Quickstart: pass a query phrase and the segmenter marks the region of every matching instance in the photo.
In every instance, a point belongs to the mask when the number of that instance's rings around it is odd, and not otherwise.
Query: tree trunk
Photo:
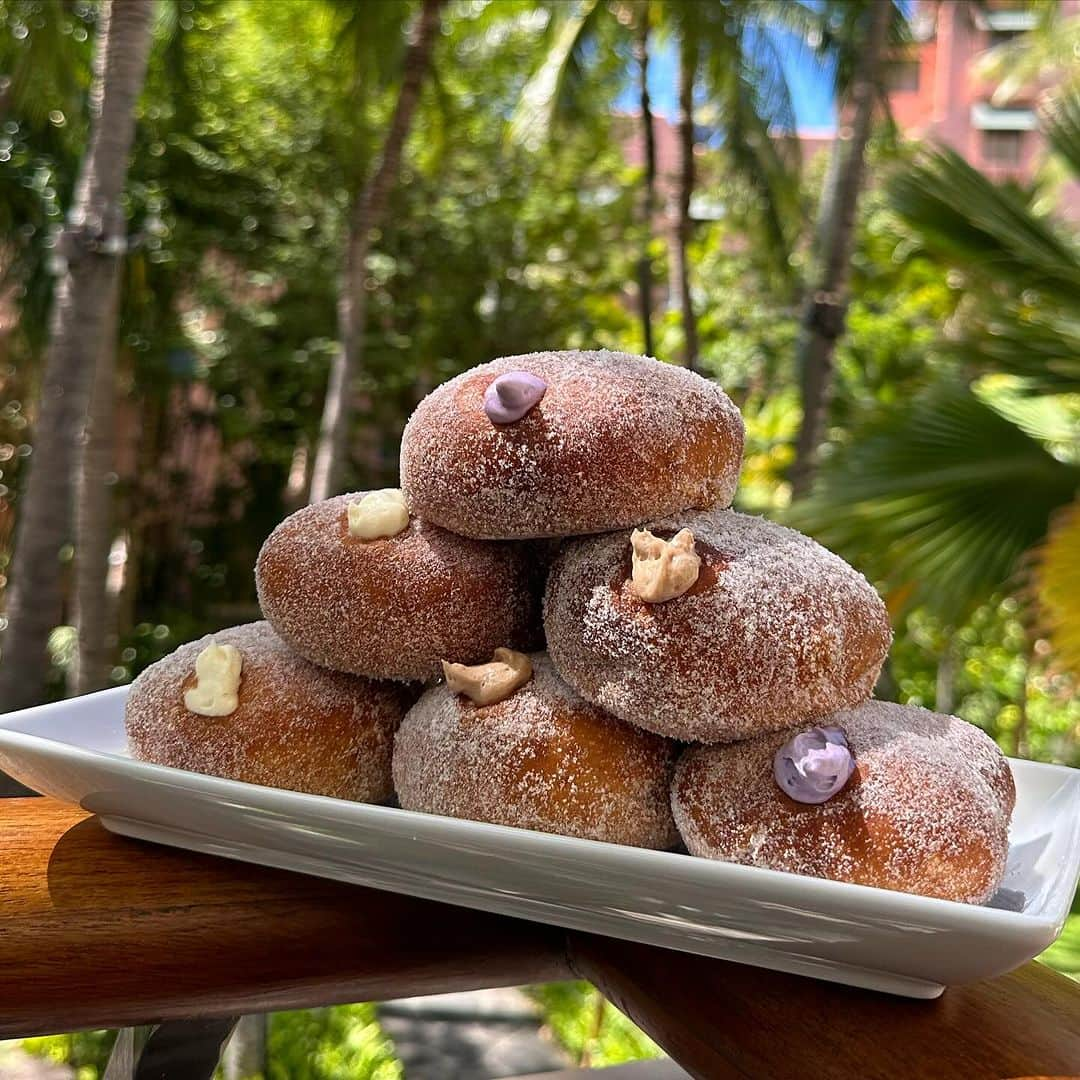
[[[116,334],[119,298],[119,278],[117,274],[108,303],[105,339],[94,373],[89,409],[79,452],[76,484],[74,621],[78,635],[75,664],[69,683],[69,694],[85,694],[108,686],[115,644],[111,637],[114,628],[113,599],[106,588],[112,537],[112,474],[114,459],[114,420],[116,364]]]
[[[935,711],[950,715],[954,707],[955,695],[955,682],[958,658],[955,638],[949,630],[937,667],[935,686]]]
[[[900,702],[900,689],[896,679],[891,656],[887,655],[883,664],[873,691],[873,696],[876,700],[895,702]]]
[[[58,250],[67,264],[57,284],[28,478],[20,500],[0,678],[0,709],[17,709],[39,701],[48,669],[47,644],[50,632],[61,618],[60,551],[70,534],[76,444],[84,423],[94,367],[101,352],[110,298],[126,243],[126,227],[121,202],[135,127],[135,107],[145,74],[153,9],[150,0],[110,1],[104,5],[91,102],[91,136],[78,179],[69,220]]]
[[[310,441],[306,434],[301,434],[294,449],[283,495],[284,509],[290,514],[307,503],[308,496]]]
[[[254,1080],[265,1075],[266,1068],[267,1014],[254,1014],[241,1017],[226,1045],[222,1057],[222,1070],[226,1080]]]
[[[654,351],[651,317],[653,290],[652,268],[650,250],[653,220],[655,215],[656,155],[653,117],[648,87],[649,57],[649,30],[648,10],[646,6],[642,11],[635,48],[635,57],[638,63],[639,89],[644,156],[643,196],[642,201],[642,238],[643,248],[638,266],[638,283],[639,305],[645,355],[652,356]]]
[[[362,365],[368,291],[364,287],[365,267],[372,231],[380,225],[398,169],[438,30],[443,0],[425,0],[405,55],[401,87],[379,161],[355,203],[350,218],[338,305],[339,348],[331,367],[311,481],[310,502],[319,502],[338,491],[347,455],[351,388]]]
[[[1023,648],[1023,674],[1018,703],[1018,716],[1015,734],[1014,755],[1019,758],[1026,758],[1030,757],[1029,734],[1029,687],[1031,674],[1032,660],[1030,641],[1025,637]]]
[[[827,239],[831,234],[832,215],[836,202],[836,189],[841,171],[845,141],[837,137],[830,148],[827,166],[822,182],[822,189],[818,200],[817,213],[817,222],[813,240],[813,250],[820,251],[825,250]]]
[[[679,93],[679,126],[680,164],[676,245],[676,254],[680,304],[684,338],[684,365],[694,372],[698,369],[699,354],[698,333],[691,292],[688,247],[691,233],[690,204],[695,182],[693,90],[697,65],[696,45],[684,37],[680,44]]]
[[[844,331],[849,277],[857,207],[865,172],[865,151],[871,129],[879,74],[893,5],[883,2],[869,5],[869,24],[852,81],[851,96],[854,115],[847,156],[837,174],[831,203],[826,210],[827,229],[822,238],[823,267],[820,283],[810,296],[805,309],[798,353],[803,415],[791,475],[793,495],[804,495],[812,485],[819,446],[823,439],[832,390],[833,357],[836,343]]]

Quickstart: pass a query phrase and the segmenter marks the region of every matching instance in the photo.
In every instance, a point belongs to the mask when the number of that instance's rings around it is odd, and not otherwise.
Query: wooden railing
[[[196,1050],[216,1049],[234,1017],[246,1013],[575,978],[587,978],[663,1046],[686,1071],[701,1078],[887,1078],[955,1080],[1080,1076],[1080,986],[1035,963],[1001,979],[949,989],[937,1002],[912,1001],[307,877],[162,848],[112,836],[87,814],[44,798],[0,801],[3,872],[0,882],[0,1035],[10,1037],[90,1028],[192,1022],[189,1060],[176,1067],[159,1065],[178,1029],[167,1024],[149,1044],[130,1033],[109,1077],[140,1075],[196,1080]]]

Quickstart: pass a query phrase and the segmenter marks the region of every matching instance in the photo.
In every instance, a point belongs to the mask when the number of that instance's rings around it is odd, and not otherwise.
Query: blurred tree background
[[[32,653],[30,666],[0,662],[1,709],[125,682],[184,640],[257,615],[251,566],[269,529],[312,494],[394,485],[400,432],[415,403],[441,380],[494,356],[545,348],[606,347],[651,352],[719,380],[743,411],[749,440],[738,506],[803,528],[859,566],[887,597],[897,641],[878,695],[952,711],[986,729],[1008,753],[1080,766],[1080,244],[1055,195],[1068,177],[1080,179],[1080,85],[1072,49],[1078,18],[1054,23],[1058,5],[1041,4],[1038,31],[988,53],[988,70],[1044,79],[1039,120],[1050,147],[1030,183],[991,180],[951,151],[902,139],[881,84],[885,54],[911,41],[910,3],[651,0],[145,0],[152,24],[148,69],[138,101],[118,245],[66,225],[93,128],[94,63],[108,7],[97,0],[0,0],[0,583],[6,587],[4,658],[17,638]],[[64,277],[77,273],[72,237],[120,275],[98,352],[81,355],[66,394],[79,422],[48,426],[50,321]],[[801,155],[788,79],[792,60],[823,65],[851,134],[827,154]],[[677,113],[654,124],[645,75],[660,52],[675,56]],[[65,515],[40,546],[14,544],[43,491]],[[560,1039],[573,1044],[580,988],[542,999]],[[40,430],[68,440],[65,475],[46,474]],[[1053,954],[1064,969],[1080,970],[1080,931],[1074,926]],[[363,1044],[378,1062],[348,1075],[395,1075],[375,1034]],[[51,585],[16,604],[20,564]],[[646,1050],[613,1034],[607,1061]]]

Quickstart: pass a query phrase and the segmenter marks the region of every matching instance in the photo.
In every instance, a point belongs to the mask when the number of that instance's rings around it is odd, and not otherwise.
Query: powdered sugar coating
[[[684,513],[646,526],[667,539],[683,528],[691,529],[702,564],[697,581],[685,595],[658,605],[641,601],[631,588],[630,533],[624,532],[567,542],[548,576],[544,616],[549,651],[558,670],[583,696],[623,719],[668,737],[697,742],[726,742],[810,720],[869,698],[892,638],[886,608],[869,583],[844,561],[806,536],[756,517],[725,510]]]
[[[729,505],[736,489],[745,436],[739,411],[719,387],[692,372],[645,357],[602,351],[540,352],[499,359],[469,370],[439,387],[421,402],[403,431],[400,481],[409,505],[418,515],[463,535],[484,538],[533,538],[601,532],[694,506]],[[516,423],[493,425],[483,410],[484,391],[500,374],[524,370],[549,384],[540,402]]]
[[[166,766],[257,784],[367,802],[382,802],[392,794],[390,770],[393,734],[412,697],[405,687],[318,668],[290,651],[265,621],[226,629],[185,645],[143,671],[132,684],[124,713],[131,752],[137,758]],[[184,708],[183,692],[195,683],[195,658],[211,641],[237,647],[243,659],[237,707],[229,716],[207,717]]]
[[[305,507],[284,520],[265,541],[257,560],[256,581],[262,612],[282,638],[301,655],[324,667],[380,678],[427,680],[440,674],[440,659],[469,663],[488,661],[495,647],[528,648],[537,645],[540,636],[538,559],[528,546],[508,543],[487,544],[459,536],[413,517],[404,531],[392,537],[364,541],[348,534],[347,506],[365,493],[353,493]]]
[[[442,684],[428,690],[408,713],[395,738],[393,776],[401,805],[407,809],[648,848],[668,848],[676,842],[668,795],[675,753],[675,745],[622,723],[581,699],[559,676],[545,654],[532,654],[533,679],[509,698],[490,706],[477,706]]]
[[[679,761],[672,789],[673,812],[690,854],[970,903],[985,903],[995,892],[1004,873],[1015,790],[1008,763],[994,742],[973,724],[921,708],[873,701],[829,716],[827,723],[845,731],[857,768],[843,790],[820,805],[799,804],[780,791],[772,775],[772,756],[799,728],[731,745],[689,748]]]

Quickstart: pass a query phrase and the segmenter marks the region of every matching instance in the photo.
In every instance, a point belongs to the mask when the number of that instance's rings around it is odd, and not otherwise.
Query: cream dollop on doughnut
[[[234,645],[220,645],[212,637],[210,643],[197,656],[195,662],[196,685],[184,691],[184,703],[187,710],[206,716],[228,716],[236,709],[242,669],[242,654]]]
[[[876,592],[856,570],[806,536],[755,517],[725,510],[686,513],[646,526],[663,539],[690,529],[701,564],[696,580],[685,593],[663,603],[649,603],[637,595],[632,577],[632,547],[625,532],[567,541],[560,550],[547,582],[544,619],[550,656],[564,677],[583,695],[619,717],[660,734],[688,741],[713,742],[733,740],[811,720],[869,697],[892,638],[887,612]]]
[[[733,744],[690,748],[679,761],[672,789],[673,810],[681,834],[691,854],[791,872],[970,903],[985,903],[1000,885],[1007,856],[1009,823],[1016,791],[1008,763],[994,742],[978,728],[960,719],[916,707],[873,701],[830,715],[822,724],[843,732],[854,761],[854,771],[841,790],[817,805],[796,801],[784,793],[773,778],[775,753],[795,732],[776,733]]]
[[[693,533],[688,529],[681,529],[669,542],[657,537],[647,530],[639,529],[631,533],[632,559],[632,589],[639,598],[649,603],[662,603],[682,595],[690,589],[698,578],[701,561],[695,551]]]
[[[442,667],[446,683],[454,692],[463,694],[476,704],[489,705],[504,700],[531,679],[533,668],[527,654],[503,648],[495,649],[493,661],[485,664],[470,666],[442,661]]]
[[[605,351],[568,351],[507,357],[473,368],[437,388],[421,402],[406,426],[401,447],[401,484],[413,513],[460,534],[485,539],[535,538],[591,533],[635,526],[648,519],[687,508],[730,504],[736,487],[743,450],[743,423],[736,407],[717,385],[687,370],[644,357]],[[503,377],[526,377],[545,387],[537,399],[520,384],[522,415],[491,400],[491,389]],[[510,422],[493,422],[485,408],[485,397],[489,408]]]
[[[364,494],[359,500],[349,502],[347,506],[348,531],[351,536],[363,539],[389,538],[397,535],[408,526],[410,516],[400,489],[382,489]]]
[[[827,801],[842,790],[854,770],[854,760],[844,732],[840,728],[816,726],[808,730],[801,731],[776,751],[773,761],[773,776],[781,791],[797,802],[817,804]]]
[[[406,809],[641,847],[666,848],[677,842],[668,795],[676,745],[622,722],[583,700],[561,679],[545,654],[531,653],[532,679],[506,699],[487,706],[476,705],[443,683],[427,690],[407,715],[395,738],[393,772],[399,802]]]

